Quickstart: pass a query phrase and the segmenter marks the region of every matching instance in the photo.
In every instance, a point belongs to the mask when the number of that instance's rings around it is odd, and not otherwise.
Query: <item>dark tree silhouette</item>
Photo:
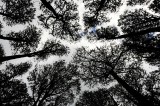
[[[17,24],[21,23],[24,24],[28,22],[31,22],[34,17],[35,8],[33,6],[33,2],[32,4],[31,0],[26,1],[24,0],[3,0],[1,1],[5,4],[2,6],[1,5],[0,15],[2,15],[4,20],[7,21],[8,26],[9,25]]]
[[[145,89],[147,92],[148,99],[149,97],[153,102],[158,103],[160,103],[159,98],[159,79],[160,81],[159,76],[159,70],[158,70],[151,72],[150,75],[149,74],[144,82],[144,86],[147,87]]]
[[[85,91],[80,97],[80,98],[76,104],[76,106],[118,106],[118,105],[111,94],[105,89],[99,89],[98,91],[94,91],[88,92],[90,91]]]
[[[10,38],[11,38],[11,42],[10,43],[12,47],[13,45],[13,50],[14,50],[16,54],[16,52],[25,53],[30,53],[32,51],[36,51],[37,46],[38,48],[38,42],[39,44],[41,32],[36,30],[38,29],[34,26],[30,26],[28,27],[24,30],[17,33],[13,32],[10,33],[6,36]],[[17,39],[19,39],[19,41],[12,40],[12,38]],[[7,40],[9,40],[8,38]]]
[[[22,63],[18,65],[8,64],[10,65],[0,67],[5,70],[0,70],[0,91],[1,95],[0,100],[0,105],[8,106],[19,106],[23,105],[30,106],[30,105],[37,106],[44,106],[48,105],[53,106],[65,106],[73,103],[75,96],[80,92],[80,84],[79,80],[83,81],[87,84],[92,85],[101,84],[105,85],[117,82],[118,83],[105,90],[101,90],[93,92],[86,92],[81,97],[77,105],[94,105],[98,106],[113,105],[154,106],[159,106],[159,69],[148,74],[141,68],[141,64],[144,60],[154,65],[159,65],[160,59],[160,40],[159,36],[160,28],[160,2],[157,0],[108,0],[83,0],[84,5],[86,10],[83,15],[84,28],[81,28],[78,8],[78,4],[73,0],[40,0],[36,1],[32,0],[0,0],[0,16],[2,19],[0,23],[0,41],[5,40],[11,46],[13,54],[9,55],[4,54],[8,51],[4,47],[5,44],[0,44],[0,64],[13,59],[17,59],[25,57],[35,57],[38,61],[46,59],[52,55],[62,56],[65,54],[69,53],[68,48],[55,38],[68,41],[69,42],[78,41],[81,37],[78,32],[82,29],[86,31],[94,27],[94,40],[100,40],[111,44],[105,47],[97,48],[88,52],[86,49],[79,49],[77,54],[75,55],[74,62],[68,65],[63,61],[56,62],[51,65],[45,64],[42,66],[33,67],[28,78],[32,93],[31,97],[27,92],[26,84],[15,78],[24,74],[31,66],[27,63]],[[53,36],[56,40],[50,39],[43,42],[40,38],[47,37],[43,31],[48,33]],[[16,29],[19,24],[24,25],[24,29],[18,31],[10,30],[10,28]],[[114,45],[109,41],[115,41],[117,40],[121,41],[121,44]],[[118,19],[116,24],[112,25],[111,24],[113,18]],[[8,26],[8,31],[3,30]],[[92,36],[87,38],[91,41]],[[121,10],[126,7],[124,12]],[[87,97],[93,95],[93,98]],[[107,98],[109,101],[103,100]],[[74,91],[78,91],[75,94]],[[132,7],[136,6],[135,9]],[[103,27],[104,25],[108,27]]]
[[[45,106],[48,104],[56,106],[65,106],[68,104],[73,102],[73,99],[75,95],[74,93],[75,91],[78,93],[80,89],[80,84],[78,80],[72,78],[74,77],[72,73],[73,72],[77,69],[75,66],[71,65],[70,64],[67,68],[65,65],[64,61],[60,61],[58,62],[57,62],[52,65],[46,65],[39,67],[38,66],[31,72],[29,77],[28,78],[29,82],[32,92],[33,106]]]
[[[153,1],[150,6],[151,7],[148,7],[156,12],[160,13],[160,2],[156,0],[153,0]]]
[[[127,33],[131,33],[132,35],[132,37],[126,36],[127,40],[127,42],[124,42],[127,47],[131,49],[133,49],[131,50],[142,57],[145,57],[147,61],[152,62],[150,63],[156,64],[159,60],[158,56],[159,52],[159,48],[160,43],[159,38],[159,34],[153,35],[156,33],[154,32],[159,32],[159,20],[160,18],[150,14],[145,11],[146,10],[140,9],[142,10],[135,10],[135,12],[126,12],[126,14],[120,18],[119,23],[122,27],[123,31]],[[136,32],[136,31],[139,33],[132,33],[133,31]],[[140,19],[144,19],[140,22],[139,21]],[[124,35],[121,37],[125,37]],[[131,21],[128,21],[129,20]]]
[[[69,2],[66,0],[62,0],[56,1],[50,0],[49,2],[46,0],[39,0],[42,2],[41,9],[44,13],[39,16],[40,21],[42,21],[42,25],[43,25],[48,28],[50,28],[53,36],[58,36],[64,39],[68,39],[66,38],[70,37],[74,40],[75,40],[79,37],[78,36],[77,37],[79,28],[78,19],[78,12],[76,7],[77,5],[73,2]],[[53,7],[51,4],[51,3],[55,5]]]
[[[29,103],[31,99],[28,94],[27,91],[26,83],[23,82],[18,80],[19,79],[15,79],[15,77],[21,75],[26,72],[27,72],[31,65],[32,64],[26,63],[20,63],[22,64],[16,65],[11,64],[7,65],[5,70],[0,70],[0,95],[1,93],[0,101],[0,105],[3,106],[15,106],[19,105],[19,106],[23,105],[25,106],[29,105]]]
[[[87,28],[89,27],[93,27],[99,25],[100,25],[105,22],[108,22],[109,20],[110,19],[106,17],[105,11],[108,11],[115,12],[121,4],[121,0],[95,0],[97,1],[93,0],[84,0],[85,6],[88,10],[89,8],[89,12],[86,12],[84,16],[85,27]]]
[[[10,0],[2,0],[3,5],[1,7],[0,14],[3,18],[7,25],[11,25],[12,26],[16,24],[24,24],[29,23],[29,27],[28,25],[27,28],[21,31],[17,32],[12,31],[7,34],[3,34],[2,31],[3,26],[4,25],[0,24],[0,39],[9,41],[10,44],[12,48],[13,52],[14,55],[9,56],[5,56],[5,53],[3,56],[0,60],[0,62],[8,61],[9,60],[21,58],[26,57],[32,57],[37,56],[41,58],[45,58],[46,57],[50,55],[48,54],[53,54],[53,55],[57,54],[58,55],[62,55],[66,53],[67,49],[67,48],[60,44],[61,43],[56,41],[54,42],[52,41],[48,42],[50,41],[45,42],[43,49],[37,51],[37,49],[41,36],[41,30],[37,28],[37,26],[30,24],[34,18],[35,10],[34,6],[31,0],[25,2],[25,0],[16,0],[18,1]],[[48,48],[47,46],[48,44]]]
[[[32,53],[22,54],[10,56],[5,56],[1,57],[0,63],[1,62],[8,61],[9,60],[21,58],[26,57],[32,57],[37,56],[41,59],[43,59],[47,58],[50,54],[55,55],[55,54],[59,55],[59,56],[64,54],[67,53],[67,48],[66,47],[62,45],[57,42],[49,41],[47,41],[44,46],[42,50],[33,52]]]
[[[87,53],[88,52],[84,49],[80,49],[76,56],[75,57],[75,62],[79,62],[83,72],[83,74],[81,71],[80,74],[82,73],[82,74],[81,78],[85,81],[89,80],[89,83],[94,82],[95,84],[95,81],[106,84],[109,83],[108,81],[113,81],[113,78],[114,79],[134,98],[137,102],[136,104],[140,106],[144,106],[148,104],[158,106],[159,103],[155,103],[144,95],[136,88],[138,86],[134,84],[134,83],[133,78],[130,77],[126,75],[125,78],[126,80],[127,78],[129,79],[125,81],[122,77],[117,74],[120,73],[127,73],[125,72],[132,70],[132,71],[136,70],[135,71],[141,70],[140,71],[140,72],[144,72],[140,68],[140,63],[132,63],[132,65],[127,66],[127,64],[126,64],[128,59],[131,59],[131,57],[129,56],[136,56],[129,52],[128,53],[128,49],[124,49],[124,47],[114,47],[110,46],[113,47],[108,50],[104,49],[106,48],[97,48],[97,50],[91,50],[91,51]],[[130,76],[134,77],[134,80],[136,80],[136,76],[138,77],[139,75],[135,73],[135,75],[133,74]],[[107,81],[108,80],[107,79],[111,74],[112,79]],[[136,59],[133,61],[139,62],[141,61],[137,61],[138,57],[137,59],[132,57],[133,58],[132,59]]]
[[[104,28],[98,29],[96,32],[98,40],[99,39],[100,39],[104,38],[108,40],[121,39],[121,37],[124,38],[128,37],[124,35],[119,36],[121,35],[120,34],[117,29],[118,28],[112,27],[106,27],[108,28]]]
[[[5,53],[4,54],[4,50],[1,44],[0,45],[0,57],[3,57]]]
[[[148,0],[128,0],[127,6],[128,5],[132,5],[130,6],[138,5],[142,5]]]
[[[132,12],[130,11],[125,11],[125,12],[123,16],[122,14],[119,20],[119,24],[121,28],[122,26],[122,31],[126,33],[130,33],[134,31],[137,32],[143,30],[152,28],[157,27],[159,27],[160,25],[159,26],[160,17],[153,15],[149,13],[145,10],[143,9],[138,9],[140,10],[136,10]],[[141,22],[140,20],[141,18]]]

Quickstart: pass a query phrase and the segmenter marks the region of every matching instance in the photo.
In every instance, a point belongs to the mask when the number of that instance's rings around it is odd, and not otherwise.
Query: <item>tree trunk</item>
[[[122,79],[113,71],[110,71],[110,75],[112,75],[114,79],[118,81],[118,83],[124,87],[138,102],[138,106],[154,106],[154,103],[153,105],[152,101],[147,100],[146,98],[134,89],[130,86]]]
[[[50,5],[50,3],[45,0],[40,0],[46,8],[50,10],[56,17],[58,20],[60,16],[59,17],[59,13],[58,15],[54,8]]]
[[[118,103],[117,102],[110,93],[108,93],[114,104],[114,106],[118,106]]]
[[[39,51],[27,54],[20,55],[16,55],[3,57],[0,58],[0,63],[6,61],[10,60],[15,59],[26,57],[30,57],[35,56],[39,54],[44,52],[44,50],[40,50],[42,51]]]
[[[42,106],[43,103],[46,98],[49,97],[48,94],[49,93],[46,93],[39,102],[38,105],[38,106]]]
[[[12,41],[19,42],[27,42],[27,41],[19,38],[7,37],[0,35],[0,39]]]
[[[146,29],[138,32],[132,32],[127,34],[121,35],[117,37],[106,38],[107,40],[114,40],[114,39],[125,39],[125,38],[131,38],[138,35],[143,35],[143,34],[146,34],[151,32],[159,32],[160,31],[160,27],[153,27],[153,28]],[[105,37],[104,38],[105,38]]]

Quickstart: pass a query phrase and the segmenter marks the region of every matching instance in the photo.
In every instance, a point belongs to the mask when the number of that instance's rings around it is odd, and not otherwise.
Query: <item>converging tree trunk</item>
[[[7,60],[17,59],[25,57],[32,57],[38,55],[42,53],[45,53],[44,50],[40,50],[42,51],[39,51],[27,54],[17,55],[10,56],[2,57],[0,58],[0,62],[9,61]]]
[[[112,70],[110,71],[110,75],[112,75],[114,79],[118,81],[118,83],[124,87],[138,102],[138,106],[159,106],[154,104],[153,105],[152,101],[147,100],[145,97],[134,89],[132,89],[134,88],[130,86],[122,79]]]

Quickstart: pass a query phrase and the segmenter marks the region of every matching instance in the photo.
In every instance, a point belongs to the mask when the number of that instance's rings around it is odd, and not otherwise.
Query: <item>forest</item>
[[[160,0],[0,0],[0,106],[160,106]],[[147,65],[155,68],[151,70],[147,69]]]

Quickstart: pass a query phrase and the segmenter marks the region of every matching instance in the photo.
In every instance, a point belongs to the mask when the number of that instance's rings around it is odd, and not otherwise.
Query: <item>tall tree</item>
[[[31,99],[28,93],[27,86],[26,88],[26,83],[23,82],[17,79],[14,78],[16,77],[23,74],[24,73],[28,71],[28,70],[31,66],[31,64],[27,63],[23,63],[16,65],[10,64],[6,66],[6,69],[2,70],[0,70],[0,95],[1,93],[0,101],[0,105],[3,106],[13,106],[22,105],[26,106],[30,104],[29,103]]]
[[[111,94],[105,89],[100,89],[97,91],[92,91],[88,92],[90,91],[85,91],[80,97],[80,98],[76,104],[76,106],[118,106],[117,102],[116,102]]]
[[[41,4],[41,9],[43,12],[44,13],[39,16],[39,20],[42,21],[42,25],[43,25],[48,28],[50,28],[53,36],[58,36],[64,39],[70,38],[70,37],[74,40],[78,39],[78,30],[80,29],[79,27],[78,20],[78,16],[77,5],[71,0],[71,2],[70,2],[66,0],[53,1],[53,0],[48,1],[46,0],[40,0],[42,5]]]
[[[145,90],[147,93],[148,98],[149,98],[156,103],[156,102],[160,102],[159,99],[159,92],[160,94],[159,89],[160,83],[159,82],[160,78],[159,80],[159,70],[158,70],[151,72],[146,78],[145,82],[144,80]]]
[[[75,66],[71,65],[70,64],[67,68],[64,61],[60,61],[58,62],[57,62],[52,65],[46,65],[38,67],[38,66],[31,72],[29,77],[28,78],[29,82],[32,92],[32,105],[35,106],[45,106],[48,104],[56,106],[67,106],[68,104],[73,102],[73,99],[75,95],[74,93],[75,91],[78,93],[80,89],[80,84],[78,80],[73,78],[74,77],[72,73],[73,72],[77,69]]]
[[[32,20],[33,21],[35,14],[35,8],[33,2],[30,0],[26,2],[23,0],[16,0],[18,1],[10,0],[2,0],[3,5],[1,7],[0,14],[3,18],[3,20],[8,24],[6,25],[12,26],[18,24],[23,24],[27,25],[27,23],[29,23],[29,27],[28,25],[27,28],[23,30],[18,32],[12,31],[7,34],[1,33],[2,31],[2,29],[5,25],[0,24],[0,39],[9,41],[11,48],[12,46],[13,54],[15,55],[7,56],[3,55],[3,56],[0,60],[0,62],[2,62],[14,59],[26,57],[34,57],[32,56],[46,57],[46,55],[51,54],[56,54],[61,55],[66,53],[66,48],[58,42],[56,41],[50,41],[45,42],[44,46],[42,49],[42,50],[37,51],[37,48],[40,43],[40,41],[39,43],[42,34],[41,31],[41,29],[38,29],[37,26],[31,24]],[[48,45],[48,47],[45,46]],[[23,3],[23,7],[22,5]],[[61,54],[60,52],[61,50]],[[14,5],[15,4],[17,5]]]
[[[133,61],[139,62],[141,61],[137,61],[137,59],[132,57],[133,53],[131,56],[130,52],[126,52],[129,50],[123,48],[123,46],[121,47],[112,47],[111,49],[107,50],[103,48],[100,48],[96,50],[91,50],[90,52],[86,53],[85,49],[81,50],[79,50],[80,53],[75,57],[77,62],[80,63],[83,73],[81,72],[79,72],[83,74],[81,79],[95,81],[102,83],[100,82],[107,84],[107,79],[109,75],[115,79],[129,94],[133,96],[136,101],[138,102],[137,104],[141,106],[144,106],[148,104],[158,106],[158,102],[157,104],[150,100],[139,91],[136,89],[135,85],[136,84],[132,85],[133,81],[129,82],[128,83],[129,79],[125,81],[122,77],[117,74],[120,73],[125,73],[130,70],[134,71],[132,70],[138,71],[140,65],[136,63],[132,63],[132,65],[127,66],[127,63],[126,63],[128,59],[133,59]],[[137,73],[135,76],[139,77],[138,76]],[[135,74],[132,74],[132,78],[133,76]],[[135,77],[134,80],[136,80]],[[142,73],[141,69],[140,70]],[[127,78],[129,78],[128,76]],[[130,79],[131,81],[131,78]]]
[[[77,41],[80,37],[79,32],[82,29],[87,30],[94,27],[94,35],[96,35],[97,40],[102,39],[110,44],[110,40],[118,40],[123,39],[121,44],[117,46],[110,45],[105,48],[97,48],[97,50],[92,50],[88,52],[82,49],[80,54],[76,55],[79,59],[77,65],[82,67],[77,69],[71,65],[64,67],[65,62],[57,62],[51,65],[45,65],[40,67],[36,66],[31,74],[30,73],[29,80],[33,92],[31,100],[26,91],[26,85],[20,81],[14,79],[14,77],[24,73],[16,74],[17,70],[11,74],[6,71],[0,71],[2,88],[2,95],[3,105],[7,104],[8,105],[19,103],[21,103],[19,98],[14,98],[18,100],[9,99],[6,101],[8,97],[7,95],[22,95],[20,97],[29,98],[29,102],[33,105],[51,105],[66,105],[73,100],[73,94],[70,92],[74,85],[78,87],[79,84],[77,78],[80,78],[90,85],[98,83],[107,84],[117,81],[118,82],[117,86],[111,88],[110,93],[115,94],[124,105],[138,105],[142,106],[147,105],[159,105],[159,96],[155,94],[158,93],[157,87],[158,83],[158,72],[156,71],[147,76],[145,73],[140,67],[141,63],[144,59],[153,64],[159,64],[160,59],[159,55],[160,41],[159,37],[160,27],[159,0],[153,0],[150,1],[146,0],[82,0],[87,11],[84,11],[83,17],[80,21],[81,16],[79,17],[78,5],[75,0],[40,0],[36,1],[32,0],[24,1],[26,0],[0,0],[0,15],[3,19],[4,23],[0,22],[0,40],[8,40],[12,49],[14,54],[10,56],[5,56],[5,48],[0,43],[0,63],[10,60],[26,57],[37,57],[37,59],[45,59],[52,55],[57,55],[61,56],[64,54],[68,53],[68,48],[60,43],[51,39],[43,42],[42,47],[38,49],[36,48],[39,46],[43,31],[49,31],[49,35],[70,41]],[[26,29],[19,31],[9,30],[5,32],[2,30],[7,26],[11,26],[15,28],[18,24],[27,25]],[[78,23],[82,20],[84,21],[84,28]],[[12,89],[10,93],[6,94],[6,89]],[[142,83],[138,80],[142,78],[145,79]],[[9,87],[9,84],[16,84],[18,85]],[[117,24],[111,19],[116,19]],[[16,89],[21,89],[17,92],[14,92]],[[103,28],[103,24],[108,27]],[[131,62],[134,62],[130,65],[127,65]],[[25,92],[21,94],[22,89]],[[143,93],[144,90],[149,93]],[[71,75],[70,71],[74,71]],[[143,75],[148,77],[146,79]],[[27,68],[28,65],[24,64]],[[10,67],[14,68],[11,64]],[[121,10],[125,8],[125,11]],[[43,27],[38,27],[37,25],[41,26]],[[78,75],[77,72],[81,72]],[[122,92],[118,91],[122,89]],[[114,25],[111,24],[113,21]]]
[[[62,45],[58,42],[54,41],[47,41],[43,47],[43,49],[41,50],[30,53],[16,55],[10,56],[5,56],[1,57],[0,63],[1,62],[7,61],[9,60],[21,58],[26,57],[32,57],[37,56],[39,60],[40,59],[44,59],[50,56],[51,54],[54,55],[56,54],[60,56],[67,53],[68,52],[68,48]],[[22,49],[26,50],[23,48],[22,48]]]

